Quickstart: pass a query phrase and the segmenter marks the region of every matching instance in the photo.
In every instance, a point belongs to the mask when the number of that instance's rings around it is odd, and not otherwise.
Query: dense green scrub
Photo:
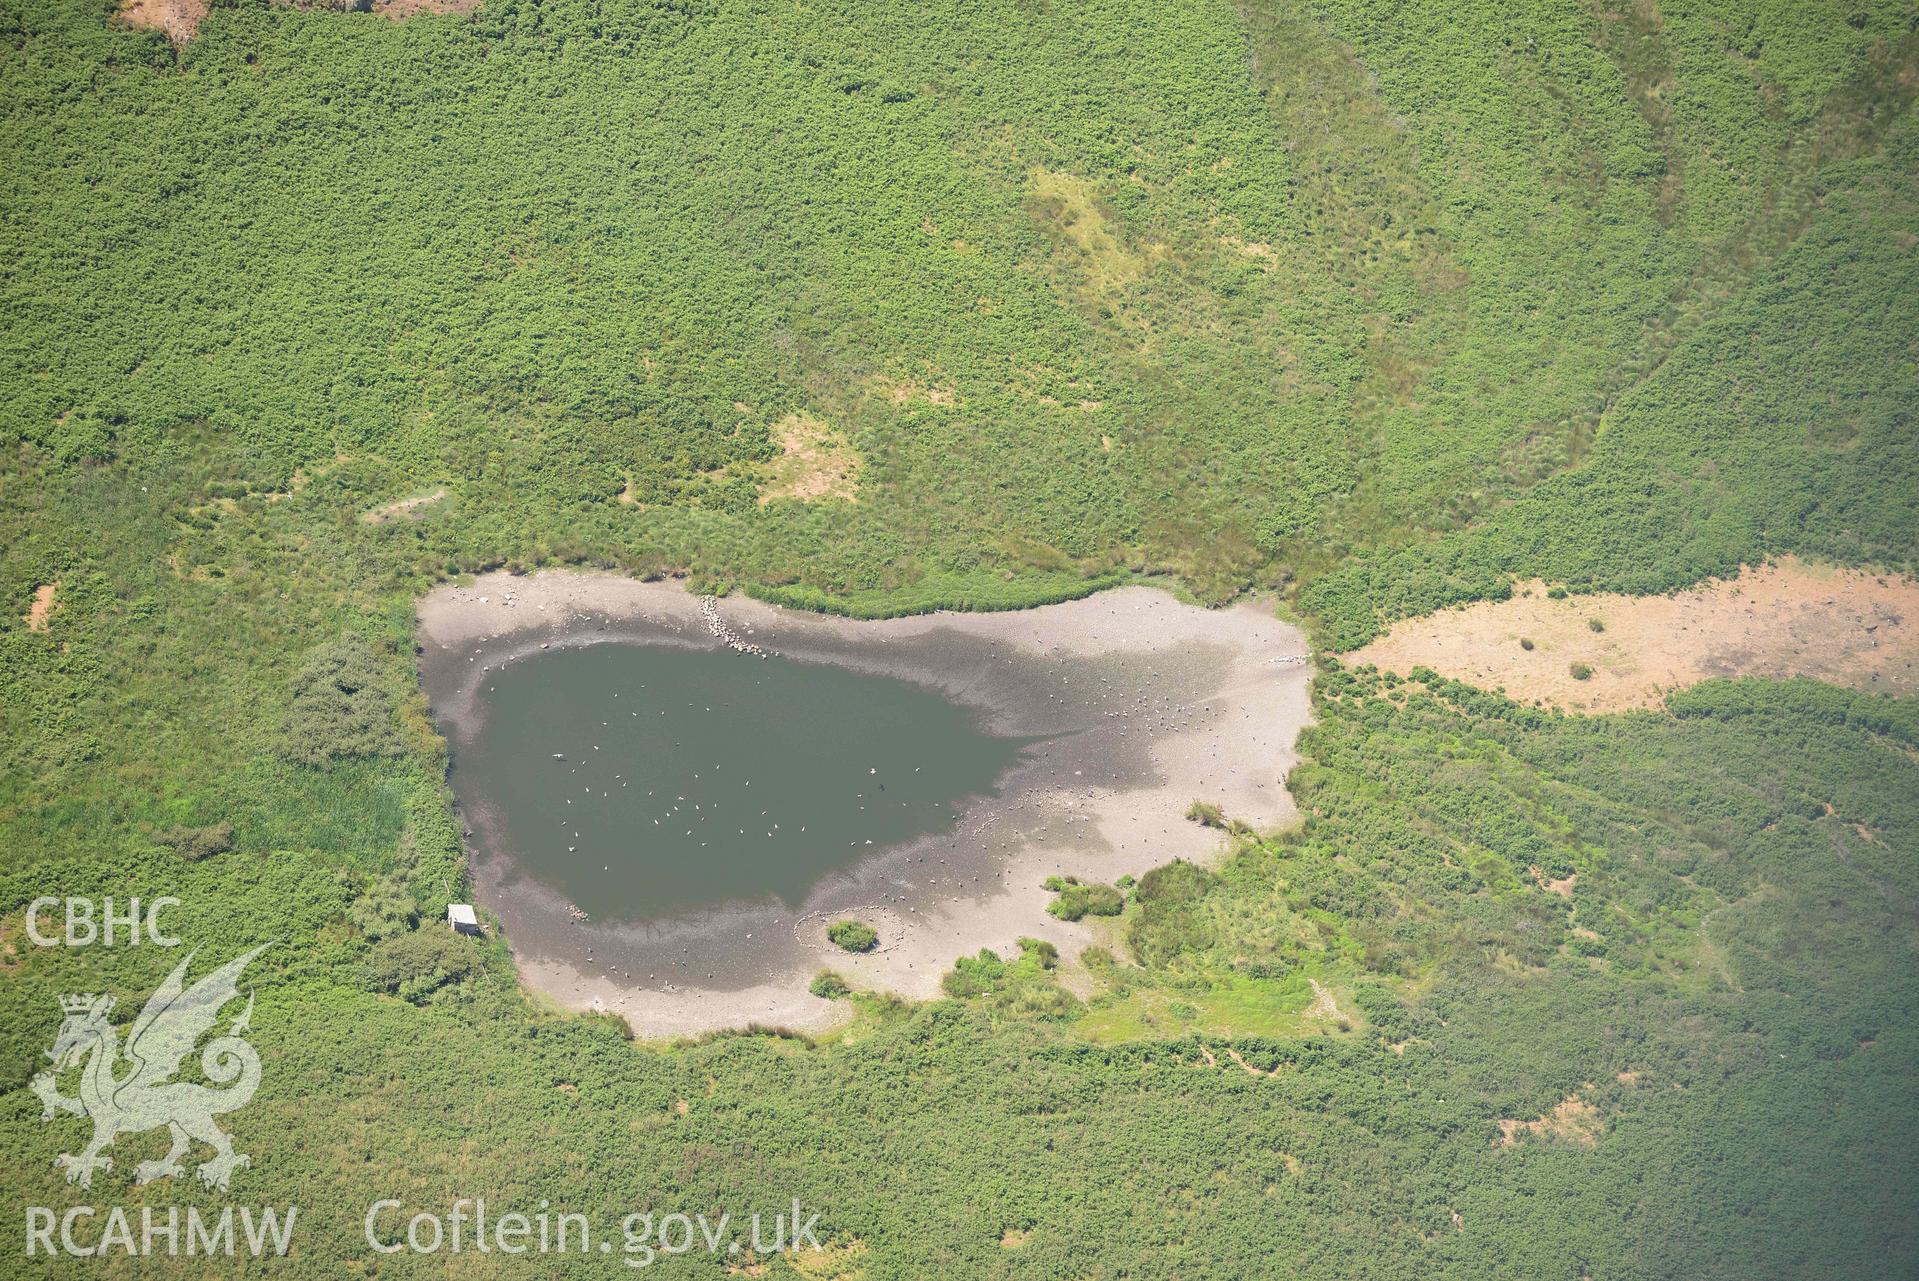
[[[182,570],[225,571],[221,503],[256,511],[276,493],[314,517],[446,489],[436,514],[367,532],[380,560],[415,574],[499,561],[592,558],[835,593],[909,588],[920,600],[959,599],[1001,573],[1174,569],[1211,597],[1466,521],[1580,458],[1616,399],[1679,418],[1721,406],[1709,387],[1648,375],[1810,219],[1840,243],[1896,235],[1911,217],[1900,199],[1824,202],[1831,167],[1874,150],[1911,95],[1911,41],[1900,6],[1669,6],[1659,21],[1566,3],[1404,6],[1388,22],[1363,5],[1003,7],[493,4],[471,22],[221,7],[177,54],[159,35],[112,28],[96,7],[9,0],[4,109],[11,147],[0,431],[33,446],[17,464],[57,488],[78,468],[203,467],[202,490],[170,500]],[[754,503],[754,475],[777,450],[771,425],[799,409],[846,433],[864,462],[859,503]],[[1818,285],[1816,252],[1804,252],[1782,286]],[[1757,424],[1790,444],[1806,423]]]
[[[302,1205],[301,1262],[317,1275],[356,1260],[368,1200],[547,1199],[606,1218],[635,1208],[770,1210],[799,1194],[868,1276],[1904,1276],[1914,1271],[1914,709],[1808,685],[1708,685],[1654,714],[1568,720],[1460,686],[1327,671],[1296,787],[1304,828],[1141,880],[1079,999],[1038,951],[957,966],[946,1001],[906,1010],[869,998],[836,1044],[749,1035],[671,1049],[629,1046],[611,1023],[530,1010],[499,942],[476,952],[436,928],[461,879],[460,839],[412,666],[412,595],[445,575],[497,564],[603,563],[860,615],[1057,600],[1142,572],[1209,599],[1295,580],[1323,640],[1357,644],[1386,618],[1504,591],[1511,575],[1658,591],[1778,550],[1905,565],[1914,559],[1915,150],[1911,18],[1900,4],[1133,4],[964,6],[490,3],[470,21],[221,7],[185,49],[109,22],[106,5],[0,0],[0,447],[0,1083],[0,1166],[12,1202],[70,1204],[49,1159],[77,1139],[22,1090],[59,1022],[55,993],[107,989],[132,1009],[174,959],[161,951],[35,950],[19,937],[19,908],[39,893],[180,895],[174,926],[212,957],[278,938],[254,968],[266,1084],[233,1127],[254,1160],[232,1196]],[[857,502],[756,501],[793,412],[842,432],[861,461]],[[1516,1130],[1578,1096],[1596,1142]],[[128,1150],[95,1201],[203,1197],[183,1181],[127,1190]],[[1342,1013],[1304,1030],[1317,983]],[[46,631],[21,616],[54,583]],[[438,1270],[399,1255],[366,1272]]]
[[[1919,434],[1914,434],[1913,399],[1919,365],[1912,334],[1919,265],[1913,250],[1919,195],[1919,132],[1908,117],[1891,133],[1884,156],[1835,166],[1825,173],[1821,213],[1792,246],[1686,337],[1654,371],[1614,402],[1585,464],[1550,478],[1473,528],[1431,542],[1374,552],[1310,585],[1302,600],[1321,619],[1326,640],[1341,646],[1369,640],[1380,618],[1413,615],[1469,599],[1505,597],[1515,576],[1537,576],[1585,590],[1664,592],[1786,552],[1909,568],[1919,553]]]

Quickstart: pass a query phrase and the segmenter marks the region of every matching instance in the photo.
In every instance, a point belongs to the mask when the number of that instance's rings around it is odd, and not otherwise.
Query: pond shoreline
[[[777,655],[918,682],[972,711],[989,733],[1038,741],[991,794],[969,802],[955,831],[881,850],[816,886],[803,903],[746,902],[637,925],[571,922],[563,897],[519,873],[482,798],[461,797],[478,900],[504,922],[524,982],[567,1008],[617,1012],[643,1037],[668,1037],[760,1022],[818,1031],[844,1020],[846,1007],[805,991],[818,969],[837,968],[858,986],[928,999],[955,958],[989,946],[1008,955],[1022,935],[1051,941],[1070,957],[1095,938],[1092,928],[1053,919],[1041,881],[1056,873],[1109,882],[1177,858],[1206,859],[1219,849],[1219,834],[1182,817],[1197,798],[1261,829],[1287,825],[1296,815],[1283,781],[1310,710],[1304,635],[1256,602],[1206,611],[1148,587],[1126,587],[1059,604],[1006,613],[943,613],[865,622],[786,609],[747,598],[701,599],[674,582],[644,582],[611,574],[551,571],[525,577],[496,573],[434,590],[418,602],[420,672],[438,723],[456,754],[481,724],[485,675],[559,647],[614,643],[717,649],[753,645]],[[858,908],[889,916],[876,952],[854,957],[825,943],[823,919]]]

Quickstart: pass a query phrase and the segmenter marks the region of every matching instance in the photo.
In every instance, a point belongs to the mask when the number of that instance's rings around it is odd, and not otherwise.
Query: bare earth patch
[[[1342,1015],[1336,1004],[1332,991],[1324,986],[1316,979],[1308,980],[1315,997],[1302,1013],[1303,1017],[1324,1020],[1338,1020]]]
[[[1276,1065],[1268,1070],[1259,1069],[1248,1062],[1234,1049],[1229,1047],[1226,1051],[1229,1058],[1241,1069],[1249,1075],[1266,1077],[1270,1078],[1279,1076],[1285,1064]]]
[[[1547,1116],[1531,1121],[1500,1119],[1497,1123],[1501,1134],[1495,1145],[1502,1147],[1514,1145],[1522,1134],[1555,1139],[1587,1146],[1595,1144],[1604,1124],[1602,1115],[1596,1107],[1575,1093],[1562,1100]]]
[[[360,519],[365,523],[377,525],[401,518],[418,518],[422,509],[444,499],[448,492],[442,488],[430,493],[396,501],[371,510],[363,514]]]
[[[1247,241],[1233,236],[1224,236],[1221,243],[1247,257],[1254,259],[1260,264],[1261,270],[1270,272],[1278,267],[1278,255],[1272,245],[1261,242]]]
[[[210,0],[132,0],[121,6],[120,17],[129,24],[163,31],[176,46],[192,39],[200,22],[206,17],[210,9]]]
[[[119,17],[131,25],[164,31],[176,46],[191,41],[211,9],[211,0],[123,0]],[[480,0],[293,0],[287,7],[307,9],[329,9],[346,11],[369,10],[396,22],[420,14],[468,14],[479,8]]]
[[[1659,706],[1666,692],[1715,677],[1799,675],[1891,694],[1919,692],[1919,585],[1910,578],[1818,566],[1790,559],[1669,596],[1598,595],[1550,599],[1540,581],[1521,585],[1512,600],[1479,604],[1398,623],[1389,633],[1350,655],[1348,661],[1406,674],[1418,666],[1483,687],[1501,687],[1513,698],[1587,712],[1610,712]],[[1591,670],[1586,680],[1573,675],[1578,664]]]
[[[1536,884],[1541,888],[1565,898],[1571,899],[1578,880],[1578,873],[1572,873],[1562,878],[1553,879],[1545,876],[1543,870],[1534,865],[1529,870]]]
[[[782,449],[782,456],[771,465],[771,479],[759,498],[762,504],[779,499],[814,501],[829,499],[854,500],[859,471],[859,459],[843,431],[803,412],[792,412],[772,425],[773,436]]]
[[[49,630],[51,613],[55,605],[58,581],[39,586],[25,618],[30,631],[45,632]]]

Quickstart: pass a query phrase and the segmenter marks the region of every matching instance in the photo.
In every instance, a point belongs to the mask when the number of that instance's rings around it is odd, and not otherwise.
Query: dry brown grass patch
[[[1057,232],[1076,250],[1090,284],[1102,291],[1129,285],[1145,276],[1147,257],[1127,247],[1113,228],[1097,197],[1093,183],[1077,175],[1037,168],[1029,177],[1030,207],[1040,221]]]
[[[1222,243],[1246,257],[1254,259],[1259,263],[1261,270],[1270,272],[1276,269],[1279,261],[1277,252],[1272,245],[1263,242],[1249,241],[1233,236],[1223,236]]]
[[[950,406],[959,403],[956,392],[951,389],[926,383],[916,378],[897,379],[879,378],[874,380],[874,387],[893,404],[898,406],[917,401],[938,406]]]
[[[770,466],[770,478],[759,499],[762,504],[779,499],[810,501],[833,499],[854,501],[860,469],[859,458],[843,431],[803,412],[795,411],[772,425],[773,436],[783,452]]]
[[[446,498],[448,493],[443,487],[429,493],[392,502],[363,513],[360,518],[362,522],[374,525],[384,524],[396,519],[407,518],[416,519],[423,514],[423,509]]]

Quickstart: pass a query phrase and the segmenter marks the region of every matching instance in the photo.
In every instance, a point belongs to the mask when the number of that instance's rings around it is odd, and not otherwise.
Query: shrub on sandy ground
[[[828,930],[828,940],[845,951],[856,953],[865,952],[875,947],[878,941],[877,930],[864,922],[852,919],[845,919],[834,923]]]

